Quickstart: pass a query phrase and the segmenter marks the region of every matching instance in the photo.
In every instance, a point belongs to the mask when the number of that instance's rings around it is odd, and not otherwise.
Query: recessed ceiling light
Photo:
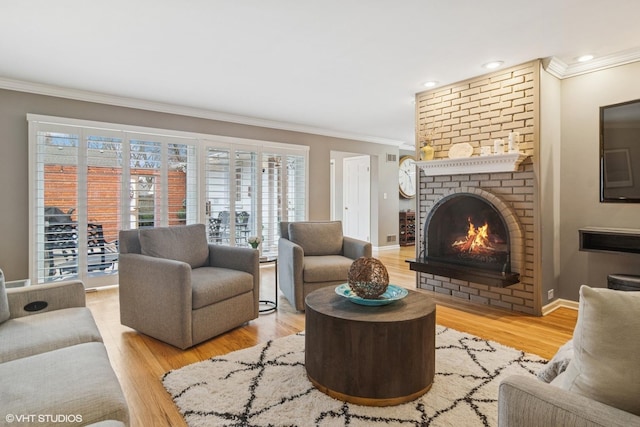
[[[439,83],[436,81],[428,81],[424,83],[424,86],[429,88],[434,87]]]
[[[484,68],[487,69],[494,69],[499,68],[502,64],[503,66],[503,61],[493,61],[483,65]]]
[[[577,61],[580,62],[586,62],[591,60],[595,57],[593,55],[587,54],[588,55],[583,55],[577,58]]]

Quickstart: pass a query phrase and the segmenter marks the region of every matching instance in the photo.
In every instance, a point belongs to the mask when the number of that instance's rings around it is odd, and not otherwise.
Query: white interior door
[[[370,241],[370,156],[357,156],[343,159],[343,205],[344,209],[343,218],[343,229],[344,235],[365,241]]]

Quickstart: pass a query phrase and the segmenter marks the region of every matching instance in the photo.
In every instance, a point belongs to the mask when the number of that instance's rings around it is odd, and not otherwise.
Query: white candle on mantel
[[[501,139],[496,139],[498,140],[494,140],[494,154],[503,154],[504,152],[504,141]]]
[[[517,132],[510,132],[508,138],[508,149],[509,153],[518,153],[519,151],[519,133]]]

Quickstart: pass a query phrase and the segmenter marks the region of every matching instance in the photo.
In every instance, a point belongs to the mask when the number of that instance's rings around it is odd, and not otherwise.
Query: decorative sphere
[[[359,297],[367,299],[373,299],[377,298],[385,292],[389,283],[389,277],[386,267],[378,259],[371,257],[360,257],[353,262],[348,273],[348,283],[350,287]]]

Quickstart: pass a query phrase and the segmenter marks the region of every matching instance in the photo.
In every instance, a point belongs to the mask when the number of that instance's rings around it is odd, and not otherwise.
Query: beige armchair
[[[119,284],[120,311],[121,323],[145,334],[183,349],[200,343],[258,317],[259,291],[259,253],[252,249],[207,244],[205,224],[192,225],[120,231]]]
[[[364,256],[371,257],[372,248],[370,243],[344,236],[342,232],[342,225],[340,221],[324,222],[280,222],[280,228],[281,236],[278,248],[278,281],[280,289],[289,302],[296,310],[303,311],[305,307],[304,302],[307,295],[313,291],[328,286],[336,286],[347,281],[348,272],[351,265],[355,259]]]

